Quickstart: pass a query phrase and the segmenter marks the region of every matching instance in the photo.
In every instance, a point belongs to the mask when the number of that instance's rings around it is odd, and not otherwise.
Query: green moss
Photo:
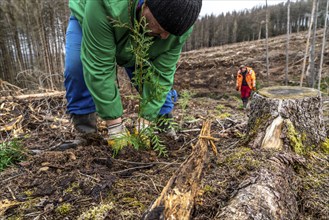
[[[246,135],[237,130],[235,133],[236,136],[240,138],[244,138]]]
[[[226,163],[230,164],[236,161],[239,161],[247,155],[245,154],[248,154],[252,152],[253,151],[249,148],[245,147],[240,147],[242,148],[238,148],[237,151],[236,151],[227,157],[225,161],[226,161]]]
[[[290,142],[292,148],[294,152],[300,155],[303,155],[305,152],[305,148],[303,144],[303,138],[305,141],[306,135],[300,135],[296,130],[294,126],[290,120],[286,120],[287,130],[287,136]]]
[[[79,183],[75,182],[73,182],[64,192],[68,194],[72,193],[78,189],[79,189]]]
[[[73,206],[69,203],[64,203],[62,204],[56,208],[55,212],[56,210],[56,214],[57,213],[61,215],[65,215],[69,213],[71,211],[72,207]]]
[[[271,114],[264,114],[262,117],[256,118],[254,124],[251,129],[245,137],[242,143],[245,144],[249,142],[255,135],[259,133],[259,129],[261,129],[263,125],[264,127],[264,122],[266,122],[272,117]]]
[[[24,191],[24,193],[27,197],[31,197],[33,195],[33,191],[31,190],[28,190]]]
[[[98,206],[92,207],[88,210],[81,214],[78,218],[78,220],[91,220],[106,219],[104,218],[108,215],[109,211],[113,209],[114,207],[113,203],[109,203],[111,204],[102,204]]]
[[[245,165],[247,166],[244,168],[248,168],[246,169],[251,170],[260,166],[261,162],[260,161],[255,159],[251,157],[247,157],[245,161],[246,161]]]
[[[225,119],[231,116],[231,114],[229,113],[223,113],[219,115],[218,114],[218,118],[223,119]]]
[[[37,198],[33,198],[29,197],[28,200],[27,200],[21,204],[20,209],[25,210],[31,209],[32,208],[36,206],[36,205],[39,201],[39,199]]]
[[[321,148],[322,150],[325,154],[329,154],[329,138],[325,138],[327,139],[321,144]]]
[[[225,106],[221,104],[218,105],[214,108],[218,111],[222,112],[225,108]]]
[[[185,116],[184,117],[184,121],[192,121],[197,119],[192,115],[187,115]]]
[[[233,101],[240,103],[241,101],[240,95],[239,97],[237,96],[232,96],[230,97],[234,100]]]
[[[237,108],[240,110],[244,109],[244,105],[243,104],[239,104]]]
[[[215,190],[212,186],[208,185],[205,185],[203,189],[203,192],[206,193],[210,192],[214,192]]]
[[[143,204],[138,200],[136,198],[130,197],[124,197],[126,198],[122,198],[122,202],[126,203],[129,206],[133,207],[137,207],[141,209],[144,209],[145,208],[144,204]]]

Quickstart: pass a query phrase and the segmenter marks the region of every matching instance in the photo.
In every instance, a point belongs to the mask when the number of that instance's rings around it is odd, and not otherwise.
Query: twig
[[[113,172],[111,172],[111,174],[115,174],[122,173],[124,172],[137,170],[142,169],[150,168],[154,166],[154,164],[149,164],[151,165],[141,166],[135,167],[122,170]]]
[[[166,165],[170,164],[168,165],[175,164],[181,164],[179,163],[175,163],[177,161],[172,162],[174,163],[163,162],[152,162],[148,163],[136,162],[124,160],[112,158],[112,160],[114,160],[120,162],[131,164],[142,165],[151,165],[162,164]]]
[[[183,147],[179,147],[181,148],[177,151],[179,151],[186,146],[190,144],[194,141],[198,139],[198,137],[196,137],[192,139],[188,142],[183,145],[181,146]]]
[[[152,178],[149,176],[143,173],[138,174],[149,178],[151,181],[156,192],[159,193],[160,193],[160,192],[157,188]]]
[[[14,193],[8,185],[7,188],[9,191],[13,199],[16,200],[15,194]]]
[[[241,141],[240,140],[236,141],[236,142],[232,144],[223,151],[224,152],[225,152],[234,147]]]
[[[38,212],[34,212],[26,214],[23,216],[28,217],[37,216],[38,214],[38,216],[43,213],[40,211],[36,211]]]
[[[226,119],[234,123],[237,123],[237,120],[234,120],[228,117]]]
[[[100,182],[100,179],[98,178],[96,178],[92,176],[85,174],[84,174],[79,171],[78,172],[79,174],[85,177],[90,178],[98,182]]]
[[[211,145],[213,151],[216,157],[218,154],[217,147],[215,145],[212,140],[210,141],[209,141]]]
[[[177,164],[181,165],[181,163],[176,163],[172,162],[174,163],[169,163],[166,165],[160,168],[159,169],[159,170],[163,170],[172,165],[176,164],[179,165]]]
[[[186,124],[191,124],[202,120],[199,118],[197,119],[192,120],[188,121],[185,121]]]
[[[19,173],[21,174],[16,174],[18,175],[13,176],[1,181],[1,183],[4,183],[5,182],[13,179],[24,174],[25,173]]]
[[[221,127],[222,127],[222,132],[223,130],[224,132],[225,128],[221,122],[219,121],[221,120],[216,119],[216,120]]]
[[[201,129],[199,128],[195,129],[191,129],[185,130],[181,130],[180,133],[187,133],[192,132],[201,131]]]

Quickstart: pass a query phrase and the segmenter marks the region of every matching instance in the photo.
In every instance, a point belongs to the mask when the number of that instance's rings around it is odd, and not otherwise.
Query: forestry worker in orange
[[[241,65],[238,72],[237,73],[236,86],[236,90],[241,92],[241,98],[243,102],[243,107],[246,108],[252,90],[256,91],[256,76],[254,70],[250,67],[244,66],[246,65]]]

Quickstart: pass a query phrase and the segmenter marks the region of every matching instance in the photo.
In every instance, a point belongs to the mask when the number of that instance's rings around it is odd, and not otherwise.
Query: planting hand
[[[134,133],[138,135],[141,132],[145,129],[149,127],[150,126],[150,122],[148,120],[141,118],[139,120],[138,118],[137,124],[136,124],[134,129]]]
[[[139,136],[139,139],[148,147],[152,146],[149,138],[149,131],[148,127],[149,129],[150,123],[148,120],[141,118],[139,120],[138,118],[138,122],[135,126],[134,130],[134,134],[137,136]]]
[[[123,147],[128,145],[128,141],[127,141],[129,134],[128,130],[125,128],[124,124],[120,123],[118,124],[112,125],[108,127],[108,136],[107,141],[109,146],[116,148],[123,148]]]

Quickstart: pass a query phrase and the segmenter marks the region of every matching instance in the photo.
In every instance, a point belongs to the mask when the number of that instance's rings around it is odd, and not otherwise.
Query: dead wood
[[[24,95],[10,96],[4,96],[0,97],[0,101],[2,102],[3,101],[22,100],[31,99],[37,99],[52,98],[64,96],[65,92],[60,91],[56,91],[54,92],[45,93],[29,94]]]
[[[197,144],[194,147],[192,152],[170,179],[162,191],[160,195],[143,216],[143,220],[160,219],[176,219],[185,220],[190,219],[192,211],[194,207],[195,199],[198,193],[204,167],[204,166],[208,159],[208,147],[209,143],[213,147],[212,141],[214,140],[210,135],[211,120],[207,120],[203,125]]]

